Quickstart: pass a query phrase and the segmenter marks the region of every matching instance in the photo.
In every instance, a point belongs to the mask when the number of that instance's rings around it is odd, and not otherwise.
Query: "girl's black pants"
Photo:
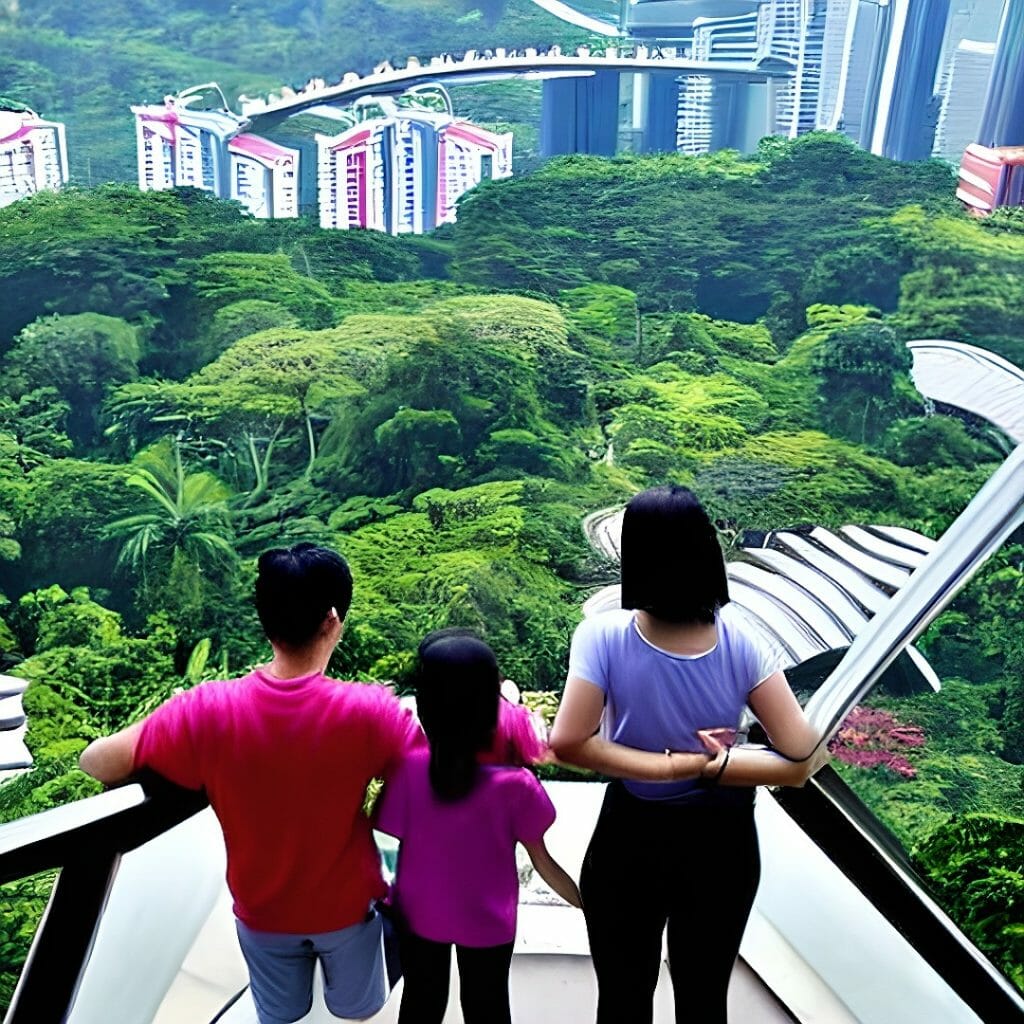
[[[452,944],[435,942],[416,935],[406,929],[400,933],[400,953],[404,982],[398,1024],[441,1024],[448,1002]],[[479,948],[455,945],[459,973],[460,1003],[466,1024],[511,1024],[509,997],[509,973],[514,943],[499,946]]]

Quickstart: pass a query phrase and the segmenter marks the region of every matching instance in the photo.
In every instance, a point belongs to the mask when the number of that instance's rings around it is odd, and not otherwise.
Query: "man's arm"
[[[125,781],[133,773],[135,749],[144,722],[138,722],[109,736],[94,740],[81,754],[79,764],[81,769],[104,784],[111,785]]]

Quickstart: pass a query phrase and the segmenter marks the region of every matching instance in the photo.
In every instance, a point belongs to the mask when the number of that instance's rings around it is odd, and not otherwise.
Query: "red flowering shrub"
[[[905,749],[923,746],[926,738],[923,728],[910,724],[901,724],[888,712],[880,709],[858,706],[851,712],[829,744],[829,749],[835,758],[847,764],[868,769],[884,767],[908,779],[916,778],[916,770],[903,753]]]

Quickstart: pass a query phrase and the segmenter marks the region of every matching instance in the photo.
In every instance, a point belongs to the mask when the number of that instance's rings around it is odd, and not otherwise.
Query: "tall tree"
[[[127,485],[136,488],[148,499],[149,510],[112,522],[108,528],[109,536],[123,538],[119,562],[141,573],[144,591],[149,585],[149,568],[154,560],[160,561],[166,581],[182,559],[198,567],[217,560],[233,562],[235,555],[231,542],[231,521],[228,507],[229,489],[211,473],[205,471],[186,473],[182,459],[181,446],[176,440],[168,440],[140,454],[135,461],[135,472],[127,480]]]

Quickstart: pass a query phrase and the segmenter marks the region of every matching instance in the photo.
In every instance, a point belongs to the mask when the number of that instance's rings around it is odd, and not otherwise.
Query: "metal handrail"
[[[205,794],[175,787],[151,772],[142,772],[138,777],[143,786],[133,785],[0,826],[0,883],[15,880],[57,868],[59,872],[3,1024],[53,1024],[65,1020],[75,999],[121,857],[197,813],[207,805]]]
[[[828,765],[802,789],[784,788],[775,792],[775,800],[836,867],[907,940],[914,950],[985,1024],[1024,1021],[1024,997],[936,902],[897,839],[884,828],[873,813]]]
[[[861,701],[896,658],[931,624],[982,566],[1024,522],[1024,444],[1015,449],[938,541],[936,546],[907,582],[856,636],[841,661],[807,703],[805,711],[824,742],[831,738],[851,709]]]

